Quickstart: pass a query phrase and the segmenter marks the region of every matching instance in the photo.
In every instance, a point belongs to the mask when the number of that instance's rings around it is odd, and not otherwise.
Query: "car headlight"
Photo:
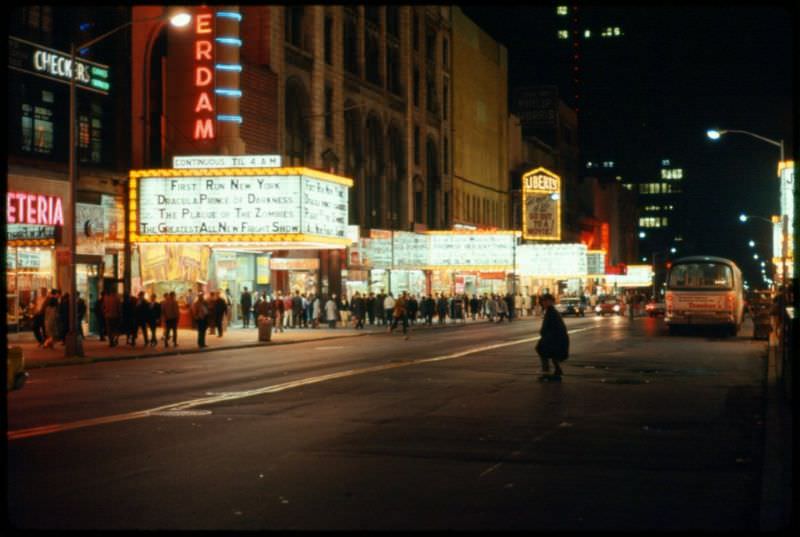
[[[619,312],[620,310],[620,306],[618,305],[614,305],[613,309],[615,312]]]
[[[595,309],[595,311],[599,313],[600,311],[601,313],[601,308],[600,306],[596,306]]]

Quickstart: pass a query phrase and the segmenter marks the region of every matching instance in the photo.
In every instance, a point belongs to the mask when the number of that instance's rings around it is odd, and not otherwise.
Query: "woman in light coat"
[[[53,348],[55,342],[59,337],[59,328],[58,324],[59,312],[59,307],[58,300],[54,297],[50,297],[46,303],[44,314],[45,341],[43,346],[46,347]]]
[[[325,316],[330,328],[335,328],[336,322],[338,319],[338,307],[336,303],[333,298],[329,297],[325,305]]]

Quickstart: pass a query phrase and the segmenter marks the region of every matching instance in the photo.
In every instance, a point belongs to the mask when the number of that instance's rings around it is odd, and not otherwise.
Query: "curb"
[[[235,344],[211,348],[201,348],[193,347],[182,350],[145,354],[114,356],[106,356],[63,359],[48,361],[41,361],[33,363],[26,363],[26,370],[30,370],[51,367],[83,365],[100,362],[155,358],[167,356],[177,356],[229,350],[286,345],[346,338],[386,334],[386,330],[379,330],[353,334],[333,335],[318,338],[299,340],[259,342]],[[435,324],[424,329],[443,329],[469,326],[467,323],[451,323],[453,324],[439,325]]]

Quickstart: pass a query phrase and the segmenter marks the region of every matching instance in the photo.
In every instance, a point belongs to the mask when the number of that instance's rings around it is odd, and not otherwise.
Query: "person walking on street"
[[[383,304],[384,314],[384,319],[386,319],[387,325],[391,319],[391,324],[395,324],[394,323],[393,318],[393,312],[395,305],[395,300],[391,292],[385,297]],[[391,331],[391,325],[387,329],[387,331]]]
[[[301,298],[299,290],[295,290],[295,295],[291,298],[292,326],[294,328],[301,328],[301,317],[303,310],[302,298]]]
[[[158,301],[155,293],[153,293],[150,298],[150,302],[148,304],[148,312],[147,321],[150,332],[150,346],[156,346],[157,344],[156,326],[161,322],[161,305]]]
[[[333,297],[329,297],[325,304],[325,317],[329,327],[332,329],[336,327],[336,322],[338,319],[338,308],[334,299],[335,295]]]
[[[376,300],[373,292],[369,292],[367,299],[365,301],[365,309],[369,324],[374,326],[375,318],[375,302]]]
[[[52,293],[47,300],[44,307],[44,335],[45,339],[43,343],[43,348],[53,348],[59,336],[58,325],[59,305],[58,300]]]
[[[83,322],[86,316],[87,311],[87,307],[86,303],[80,295],[80,292],[76,291],[77,303],[77,326],[80,337],[82,339],[84,338],[83,327]]]
[[[364,319],[366,311],[366,303],[364,299],[359,292],[356,292],[351,302],[352,314],[354,318],[355,322],[355,329],[364,329]]]
[[[444,324],[446,321],[446,317],[447,313],[448,303],[447,299],[444,295],[444,293],[440,293],[439,297],[437,301],[437,306],[438,320],[439,324]]]
[[[273,325],[277,332],[284,332],[283,321],[285,315],[284,302],[280,295],[280,291],[277,297],[273,298],[272,303]],[[265,311],[268,310],[268,304],[264,304]],[[265,297],[264,303],[266,303],[268,297]]]
[[[139,292],[134,312],[135,326],[133,334],[133,341],[132,345],[135,346],[139,330],[142,330],[145,348],[149,343],[148,333],[149,305],[146,296],[144,292]]]
[[[225,325],[226,314],[228,310],[228,305],[225,296],[220,292],[218,297],[214,304],[214,320],[218,333],[218,337],[223,337],[223,328]]]
[[[252,305],[252,299],[251,295],[248,291],[248,287],[244,287],[244,289],[241,295],[240,300],[241,311],[243,324],[243,328],[249,328],[250,312]]]
[[[419,304],[417,300],[413,294],[408,298],[406,306],[409,324],[413,327],[416,319],[419,308]]]
[[[176,298],[176,293],[173,291],[169,293],[165,293],[161,308],[161,312],[164,322],[164,327],[163,331],[164,337],[164,344],[167,349],[169,346],[170,331],[172,334],[173,345],[177,348],[177,328],[179,317],[179,307]]]
[[[202,293],[198,293],[194,300],[191,310],[192,317],[197,331],[197,339],[198,347],[202,348],[207,346],[205,341],[207,326],[207,321],[209,313],[208,308]]]
[[[432,295],[429,295],[423,299],[422,314],[425,319],[425,324],[429,327],[433,325],[433,317],[435,313],[436,305],[435,301]]]
[[[48,295],[46,287],[40,287],[38,295],[36,299],[33,318],[33,325],[32,327],[34,335],[38,343],[39,347],[43,346],[46,339],[45,334],[45,309],[48,303]]]
[[[386,294],[382,291],[376,296],[375,307],[375,311],[374,309],[377,324],[385,325],[388,321],[385,315],[384,303],[386,298]]]
[[[397,326],[398,322],[402,322],[405,339],[408,339],[408,325],[407,310],[406,306],[407,302],[407,293],[404,291],[397,299],[394,303],[394,306],[392,312],[392,323],[388,331],[392,332]]]
[[[569,338],[566,327],[560,315],[554,307],[555,298],[550,293],[542,295],[540,300],[545,312],[540,331],[541,337],[536,346],[536,350],[540,357],[543,374],[539,380],[560,380],[563,373],[560,364],[568,358],[569,348]],[[554,373],[552,377],[548,374],[550,370],[549,364],[552,360],[554,367]]]
[[[470,301],[470,309],[472,320],[475,321],[480,308],[480,302],[474,293]]]
[[[109,347],[115,347],[118,343],[120,324],[121,306],[118,294],[114,291],[109,291],[105,293],[103,300],[103,315],[109,343]]]

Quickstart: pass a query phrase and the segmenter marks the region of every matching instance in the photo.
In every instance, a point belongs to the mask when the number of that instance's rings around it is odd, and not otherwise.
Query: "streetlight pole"
[[[68,332],[65,337],[65,357],[83,357],[84,353],[78,325],[77,306],[77,271],[76,254],[77,238],[76,227],[77,217],[76,212],[77,202],[76,198],[78,177],[77,171],[76,114],[76,78],[77,74],[76,51],[87,48],[128,27],[139,21],[131,20],[81,45],[75,45],[74,40],[71,44],[70,55],[69,130],[69,151],[68,178],[70,185],[70,206],[71,216],[68,223],[71,227],[69,235],[69,312],[68,316],[69,322]],[[173,26],[180,27],[185,26],[191,21],[191,17],[185,13],[178,13],[169,18]],[[166,14],[161,16],[146,20],[153,20],[159,18],[165,18]]]

